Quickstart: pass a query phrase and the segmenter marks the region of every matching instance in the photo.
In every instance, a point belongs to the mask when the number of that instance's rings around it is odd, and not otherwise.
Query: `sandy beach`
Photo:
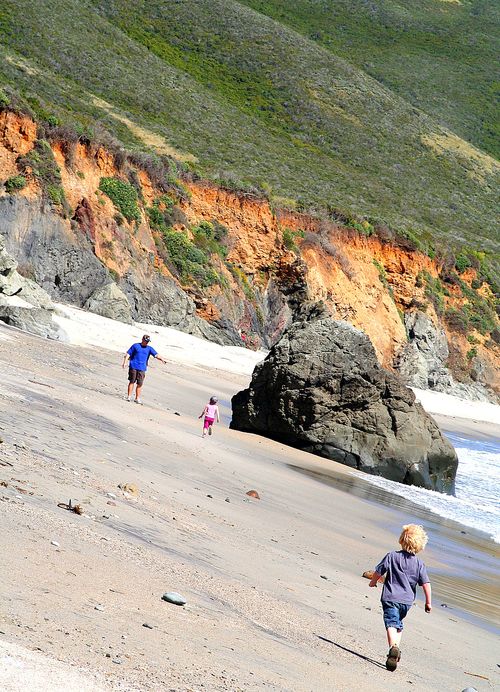
[[[118,352],[47,341],[0,326],[0,357],[4,364],[0,392],[0,531],[2,603],[0,626],[0,689],[41,691],[158,690],[423,691],[498,688],[500,668],[497,661],[498,593],[494,580],[498,566],[498,546],[480,535],[414,509],[402,499],[391,502],[376,488],[353,478],[347,468],[260,437],[228,430],[231,396],[248,383],[249,376],[185,363],[152,364],[145,381],[143,407],[125,401],[126,378]],[[425,615],[421,598],[406,620],[401,665],[394,674],[385,670],[386,645],[379,596],[360,575],[396,546],[401,524],[417,520],[427,526],[431,540],[424,556],[434,588],[434,612]],[[202,440],[200,414],[211,393],[220,397],[222,420],[211,437]],[[177,591],[188,600],[183,608],[160,600],[166,591]],[[500,428],[467,422],[471,432],[499,437]],[[461,420],[439,418],[442,429],[465,431]],[[57,506],[70,499],[82,506],[83,516]],[[126,493],[117,486],[128,483],[138,490]],[[257,490],[260,500],[246,496],[248,490]]]

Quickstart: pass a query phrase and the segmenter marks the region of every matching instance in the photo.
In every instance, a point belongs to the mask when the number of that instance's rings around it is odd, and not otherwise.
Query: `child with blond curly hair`
[[[424,549],[429,538],[421,525],[410,524],[404,526],[399,540],[402,550],[389,552],[375,568],[369,586],[376,587],[379,580],[385,575],[385,579],[381,599],[389,649],[386,664],[387,671],[395,671],[401,657],[400,646],[403,628],[403,620],[416,599],[416,585],[422,586],[425,597],[425,612],[430,613],[432,609],[431,598],[431,586],[424,563],[415,555]]]

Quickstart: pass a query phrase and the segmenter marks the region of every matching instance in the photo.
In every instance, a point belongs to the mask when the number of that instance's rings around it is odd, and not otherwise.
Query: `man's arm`
[[[129,354],[127,353],[125,353],[123,357],[122,368],[125,368],[126,363],[128,358],[129,358]]]
[[[157,354],[153,357],[158,360],[164,364],[167,364],[167,362],[163,357],[158,354]]]
[[[431,584],[428,582],[422,585],[426,601],[425,604],[425,611],[426,613],[430,613],[432,609],[432,604],[431,599],[432,601]]]

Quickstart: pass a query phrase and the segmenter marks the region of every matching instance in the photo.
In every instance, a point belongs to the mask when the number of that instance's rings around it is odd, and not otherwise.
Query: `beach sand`
[[[393,674],[385,670],[386,643],[379,602],[380,590],[371,589],[361,575],[397,544],[400,526],[415,519],[406,506],[387,507],[362,492],[346,492],[352,479],[349,469],[260,437],[228,430],[231,396],[248,382],[248,376],[180,364],[153,362],[146,378],[143,407],[124,401],[126,378],[119,353],[46,341],[0,326],[0,357],[4,364],[0,389],[0,484],[0,492],[2,616],[0,623],[0,689],[5,690],[187,690],[392,690],[491,690],[498,686],[497,644],[488,607],[475,613],[484,620],[468,621],[450,599],[442,608],[443,594],[470,587],[467,554],[482,562],[488,580],[496,549],[494,544],[433,518],[425,558],[430,572],[445,574],[448,566],[457,572],[436,583],[433,613],[425,615],[421,599],[406,620],[400,668]],[[211,393],[220,396],[222,419],[211,438],[201,439],[200,413]],[[184,608],[160,600],[165,591],[179,591],[188,601]],[[82,517],[56,506],[71,499],[85,510]],[[127,495],[117,486],[124,483],[135,484],[138,494]],[[496,597],[492,584],[481,589],[481,598]],[[260,501],[245,495],[251,489],[259,491]],[[335,474],[335,482],[323,482],[327,475]]]

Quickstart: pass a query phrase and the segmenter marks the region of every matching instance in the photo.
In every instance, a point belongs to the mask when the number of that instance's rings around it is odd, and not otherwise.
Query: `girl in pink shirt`
[[[210,436],[212,433],[212,426],[215,421],[220,422],[219,411],[217,404],[217,397],[211,396],[209,403],[205,407],[199,417],[200,420],[204,415],[204,419],[203,432],[202,437],[206,437],[207,431]]]

